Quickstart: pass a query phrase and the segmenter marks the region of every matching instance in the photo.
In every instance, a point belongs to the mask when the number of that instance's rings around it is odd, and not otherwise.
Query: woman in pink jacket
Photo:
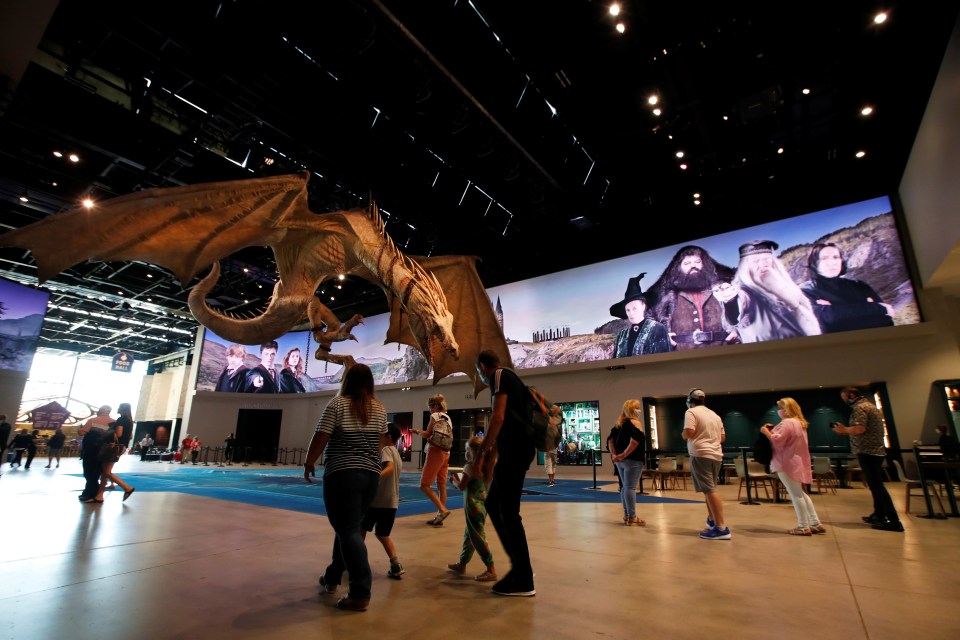
[[[803,484],[810,484],[812,480],[811,462],[807,434],[808,423],[805,419],[800,408],[794,399],[788,397],[777,401],[778,411],[781,422],[771,429],[773,425],[765,424],[760,430],[771,442],[774,454],[769,468],[777,473],[791,498],[792,503],[797,515],[798,526],[786,532],[792,535],[809,536],[826,532],[819,519],[811,499],[803,490]]]

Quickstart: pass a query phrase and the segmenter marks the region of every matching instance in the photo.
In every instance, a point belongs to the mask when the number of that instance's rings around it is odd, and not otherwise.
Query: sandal
[[[810,529],[805,529],[795,528],[787,531],[788,534],[798,536],[811,536],[812,534]]]
[[[487,570],[481,574],[477,575],[474,579],[479,582],[496,582],[498,579],[497,575]]]
[[[447,564],[447,569],[461,576],[465,574],[466,566],[462,564],[458,563]]]
[[[635,524],[639,526],[645,526],[646,522],[638,517],[636,516],[629,519],[624,523],[628,525]]]
[[[819,525],[815,527],[811,527],[810,530],[811,534],[815,535],[826,534],[827,530],[821,525]]]

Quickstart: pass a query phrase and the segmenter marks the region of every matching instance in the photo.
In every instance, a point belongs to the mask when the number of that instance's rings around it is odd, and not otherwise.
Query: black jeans
[[[323,497],[329,521],[335,532],[331,564],[325,569],[324,578],[325,584],[339,584],[345,569],[349,573],[350,582],[348,595],[352,598],[366,600],[370,599],[372,579],[365,542],[361,534],[361,525],[363,516],[376,494],[379,484],[379,474],[372,471],[356,469],[346,469],[323,477]]]
[[[510,576],[522,586],[533,586],[533,572],[531,564],[528,545],[520,513],[520,504],[525,475],[532,461],[534,452],[532,448],[529,458],[524,461],[525,455],[509,458],[501,457],[494,468],[493,479],[487,496],[486,505],[489,518],[494,527],[511,562]]]
[[[899,518],[889,494],[884,485],[882,471],[882,466],[885,456],[858,454],[858,460],[862,469],[864,479],[873,497],[874,509],[873,514],[879,518],[899,523]]]
[[[80,499],[95,498],[99,492],[100,477],[102,472],[102,464],[99,460],[96,452],[90,452],[82,460],[83,473],[85,480],[85,487],[80,495]]]

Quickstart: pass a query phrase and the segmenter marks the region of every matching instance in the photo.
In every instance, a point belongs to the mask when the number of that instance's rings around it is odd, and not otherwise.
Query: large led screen
[[[33,288],[0,278],[0,369],[24,372],[29,372],[33,359],[46,311],[49,292]]]
[[[515,368],[522,369],[733,345],[915,323],[921,320],[889,200],[885,197],[800,216],[488,289],[490,300],[501,320]],[[384,345],[389,316],[370,317],[353,331],[359,341],[334,344],[334,353],[349,353],[372,368],[378,385],[431,379],[432,373],[420,354],[407,346]],[[266,354],[277,377],[283,372],[285,355],[296,346],[304,369],[298,378],[304,391],[338,388],[342,367],[313,360],[309,333],[300,331],[280,338],[276,355]],[[253,386],[236,378],[232,389],[223,372],[232,370],[225,357],[230,344],[207,331],[198,389],[264,392],[270,385]],[[260,365],[260,345],[248,345],[233,365],[251,370]]]

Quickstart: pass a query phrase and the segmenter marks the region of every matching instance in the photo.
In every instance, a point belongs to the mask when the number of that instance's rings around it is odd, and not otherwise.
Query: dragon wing
[[[483,350],[491,350],[498,354],[502,366],[511,367],[512,363],[504,335],[489,298],[476,270],[476,256],[449,256],[425,257],[409,256],[428,272],[436,277],[447,299],[448,308],[454,318],[453,332],[460,349],[458,360],[444,353],[434,356],[434,383],[447,376],[460,371],[473,380],[475,396],[486,386],[480,379],[475,368],[477,356]],[[385,343],[396,342],[417,347],[408,325],[407,316],[396,297],[390,296],[391,316]]]
[[[259,245],[276,246],[291,226],[309,225],[317,217],[309,211],[306,187],[309,173],[211,183],[180,187],[151,189],[111,199],[88,210],[80,208],[47,218],[23,228],[0,235],[0,246],[14,246],[29,249],[37,263],[41,283],[83,260],[114,261],[140,260],[168,268],[185,286],[198,271],[244,247]]]

